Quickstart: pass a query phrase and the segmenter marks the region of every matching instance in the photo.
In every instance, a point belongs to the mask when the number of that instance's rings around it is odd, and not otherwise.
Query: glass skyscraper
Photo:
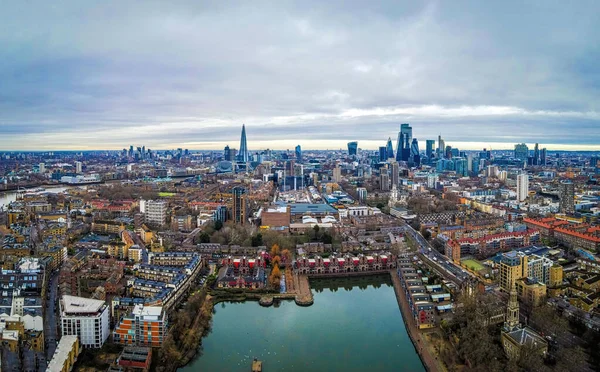
[[[301,162],[302,160],[302,152],[300,144],[295,147],[295,153],[296,161]]]
[[[388,138],[387,145],[387,157],[388,159],[391,158],[393,159],[394,158],[394,154],[392,142],[391,138]]]
[[[412,128],[409,124],[405,123],[401,124],[400,131],[398,135],[397,147],[396,154],[396,160],[401,161],[409,161],[410,155],[411,157],[410,149],[412,141]]]
[[[245,126],[245,124],[243,124],[242,129],[240,143],[240,148],[237,157],[239,162],[241,162],[245,163],[249,161],[249,155],[247,145]]]
[[[348,142],[347,147],[348,145],[348,153],[350,156],[355,155],[357,155],[358,142],[354,141],[352,142]]]

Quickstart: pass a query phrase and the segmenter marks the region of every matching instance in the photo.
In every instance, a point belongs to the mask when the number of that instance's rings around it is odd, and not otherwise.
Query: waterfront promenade
[[[407,332],[417,351],[426,369],[430,372],[444,372],[447,371],[424,336],[426,332],[418,329],[401,285],[400,279],[395,271],[396,270],[391,270],[390,275],[392,279],[394,289],[406,328]]]

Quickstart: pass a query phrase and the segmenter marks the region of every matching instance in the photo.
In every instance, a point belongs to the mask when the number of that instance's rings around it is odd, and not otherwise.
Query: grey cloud
[[[557,143],[598,143],[599,119],[519,114],[459,117],[416,115],[365,116],[353,119],[335,117],[348,110],[438,105],[450,108],[465,106],[505,106],[530,111],[600,112],[600,69],[596,63],[600,54],[600,4],[587,0],[568,5],[563,3],[477,2],[347,2],[219,2],[212,4],[190,1],[137,3],[110,1],[92,4],[77,1],[33,2],[4,3],[0,19],[0,133],[28,141],[23,147],[52,146],[52,133],[77,141],[86,141],[87,134],[132,128],[120,138],[107,139],[105,144],[119,148],[137,140],[158,143],[183,141],[197,135],[203,141],[228,141],[236,143],[241,122],[252,121],[249,131],[260,141],[290,137],[309,140],[346,139],[382,140],[395,136],[399,122],[411,122],[419,139],[433,138],[439,133],[455,141],[536,140]],[[163,125],[165,133],[134,131],[149,125]],[[36,142],[30,133],[48,134]],[[0,148],[14,147],[14,141],[7,145],[0,137]],[[276,117],[291,117],[285,123],[278,123]]]

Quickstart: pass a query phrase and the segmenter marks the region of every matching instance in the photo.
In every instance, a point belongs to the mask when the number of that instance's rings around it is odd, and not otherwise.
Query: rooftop
[[[68,313],[76,313],[78,314],[87,313],[91,314],[96,313],[105,305],[105,301],[66,295],[62,296],[62,306],[63,312]]]

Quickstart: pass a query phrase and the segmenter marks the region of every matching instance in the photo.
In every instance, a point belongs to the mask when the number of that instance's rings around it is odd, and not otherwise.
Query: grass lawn
[[[164,192],[159,192],[159,197],[171,197],[176,195],[176,193]]]
[[[470,269],[474,271],[478,271],[484,268],[480,263],[475,260],[470,259],[460,262],[464,265]]]

